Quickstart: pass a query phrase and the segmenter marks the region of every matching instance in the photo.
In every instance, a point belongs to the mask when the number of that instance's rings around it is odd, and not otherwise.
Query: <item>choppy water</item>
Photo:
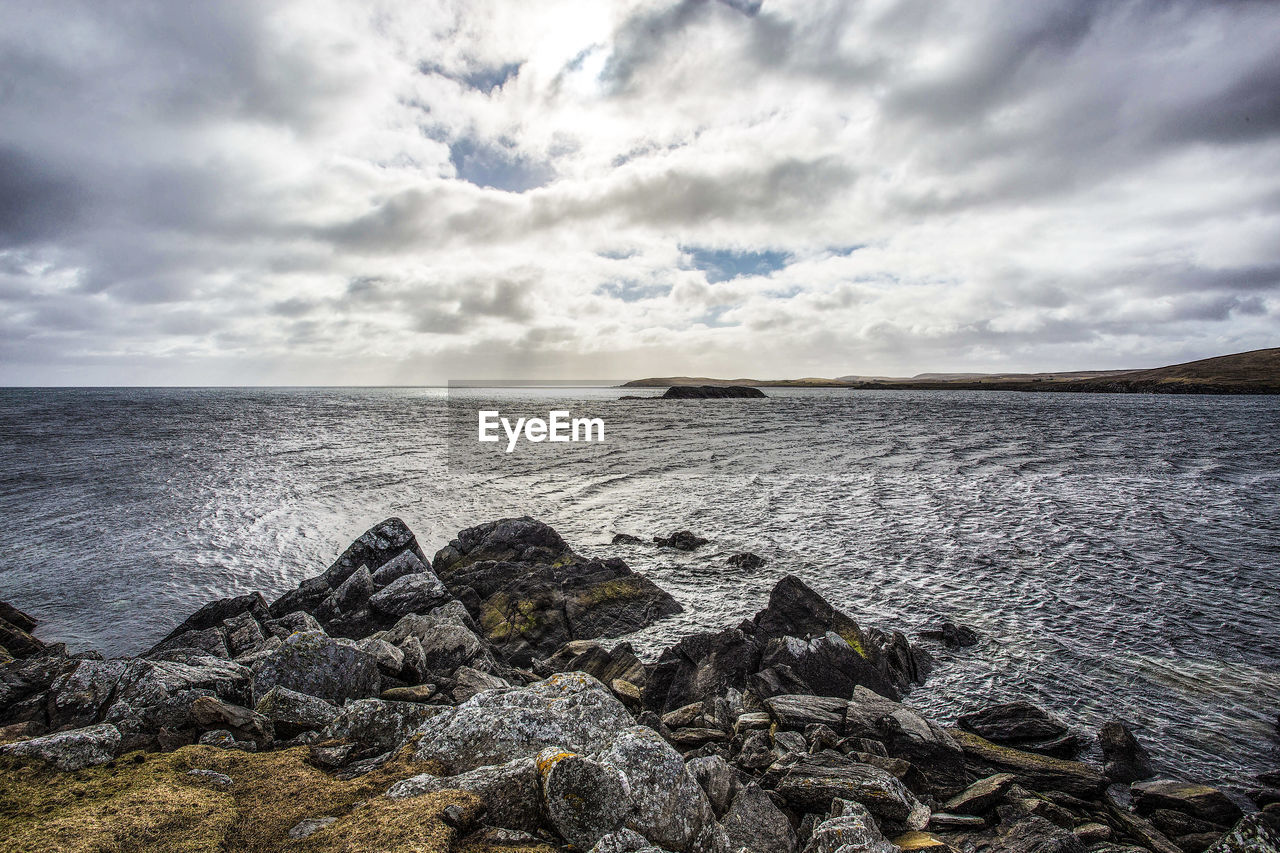
[[[618,401],[616,389],[485,391],[503,408],[563,406],[606,418],[605,445],[545,445],[513,454],[446,453],[445,391],[434,389],[127,390],[0,390],[0,599],[9,599],[42,620],[39,636],[114,653],[137,653],[208,599],[256,589],[271,597],[324,568],[351,539],[388,514],[405,518],[430,554],[462,526],[506,515],[531,514],[552,524],[586,554],[619,553],[686,604],[687,614],[643,632],[635,640],[650,653],[693,627],[722,627],[758,610],[777,576],[794,572],[865,623],[912,630],[941,615],[975,626],[985,638],[977,648],[948,654],[910,701],[946,719],[985,702],[1025,696],[1090,729],[1112,714],[1132,721],[1166,766],[1218,782],[1280,764],[1275,724],[1280,692],[1280,398],[1123,396],[965,392],[773,391],[766,401]],[[649,536],[688,527],[713,541],[694,555],[607,545],[615,530]],[[749,575],[725,566],[725,555],[746,548],[768,558],[768,566]]]

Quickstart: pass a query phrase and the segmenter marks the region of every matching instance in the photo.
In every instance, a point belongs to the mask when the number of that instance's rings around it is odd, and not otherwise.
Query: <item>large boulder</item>
[[[858,802],[837,798],[832,803],[826,818],[815,826],[804,849],[804,853],[897,853],[898,848],[885,839],[868,809]]]
[[[1157,809],[1169,809],[1181,812],[1215,824],[1230,825],[1240,819],[1242,811],[1233,801],[1218,789],[1205,785],[1169,779],[1162,779],[1136,783],[1131,786],[1134,808],[1139,814],[1147,815]]]
[[[280,648],[253,662],[254,696],[260,700],[275,686],[281,686],[338,704],[347,700],[376,696],[380,691],[380,675],[376,658],[352,646],[339,643],[327,635],[314,633],[296,633],[284,640]]]
[[[380,754],[392,751],[407,742],[412,732],[425,721],[442,712],[443,708],[418,703],[391,701],[369,698],[352,701],[343,706],[321,732],[321,739],[341,739],[356,742],[365,753]]]
[[[1275,828],[1274,819],[1268,822],[1266,813],[1258,813],[1243,818],[1206,851],[1206,853],[1280,853],[1280,829]]]
[[[54,729],[85,727],[100,720],[107,704],[115,693],[118,681],[128,665],[128,659],[100,660],[87,659],[76,662],[74,668],[60,675],[52,684],[48,693],[48,715],[50,724]]]
[[[960,716],[957,721],[959,727],[994,743],[1063,758],[1070,757],[1079,748],[1079,739],[1073,735],[1065,722],[1042,708],[1026,701],[1016,701],[988,706],[976,712]]]
[[[78,770],[90,766],[105,763],[115,758],[122,742],[121,732],[111,724],[99,724],[94,726],[56,733],[10,744],[0,745],[0,755],[40,759],[64,771]]]
[[[446,790],[460,790],[475,794],[483,799],[486,807],[484,821],[491,826],[531,833],[538,831],[546,821],[537,769],[533,757],[524,757],[501,764],[480,767],[454,776],[441,777],[430,774],[422,774],[399,781],[386,792],[390,799],[405,799]]]
[[[787,817],[776,805],[764,790],[754,782],[740,787],[721,823],[730,843],[730,849],[736,851],[745,849],[759,853],[795,853],[798,843],[795,833]]]
[[[666,712],[697,702],[712,700],[732,688],[740,689],[746,685],[750,676],[758,670],[761,650],[758,642],[739,628],[730,628],[722,631],[695,634],[684,637],[674,645],[663,651],[650,673],[643,695],[644,706],[659,712]]]
[[[446,546],[437,552],[432,562],[432,568],[447,582],[452,571],[483,561],[534,563],[576,562],[580,559],[557,532],[549,526],[526,516],[492,521],[464,529]]]
[[[616,766],[585,756],[565,752],[556,747],[549,747],[538,754],[537,765],[549,823],[562,838],[579,849],[588,849],[605,836],[620,828],[630,812],[632,796],[627,779]]]
[[[15,659],[27,658],[40,653],[46,648],[46,644],[31,634],[37,623],[35,619],[7,602],[0,601],[0,655],[6,652]]]
[[[968,781],[964,752],[946,731],[911,708],[880,696],[864,687],[857,687],[847,705],[843,731],[846,736],[871,739],[884,743],[888,755],[906,760],[916,767],[929,782],[932,793],[940,797],[948,797],[963,789]]]
[[[255,711],[271,721],[278,737],[291,740],[304,732],[321,730],[339,714],[339,709],[333,704],[321,698],[276,685],[271,688],[257,703]]]
[[[1128,783],[1151,778],[1155,773],[1148,752],[1124,724],[1116,719],[1104,724],[1099,730],[1098,741],[1103,754],[1105,775],[1114,782]]]
[[[1039,791],[1060,791],[1082,799],[1095,799],[1108,785],[1108,779],[1096,769],[1084,763],[1059,759],[996,744],[972,733],[953,728],[948,733],[964,752],[967,764],[986,774],[1006,772],[1016,775],[1029,788]]]
[[[647,670],[636,654],[630,643],[620,643],[611,650],[607,650],[596,641],[578,640],[566,644],[549,657],[534,662],[534,671],[541,675],[548,675],[558,672],[586,672],[607,685],[619,679],[641,687],[647,682]]]
[[[394,620],[410,614],[425,613],[446,602],[451,598],[443,583],[432,572],[424,571],[417,574],[405,574],[392,581],[385,587],[371,596],[368,600],[372,609]]]
[[[452,774],[535,755],[546,747],[557,746],[569,752],[592,754],[609,747],[619,731],[635,724],[629,712],[601,683],[582,673],[562,673],[525,687],[481,693],[427,721],[416,731],[420,737],[415,755],[421,760],[437,760]]]
[[[922,829],[928,822],[930,811],[897,779],[881,768],[859,762],[830,750],[812,755],[790,754],[773,764],[762,778],[762,784],[777,791],[798,813],[827,811],[835,799],[846,799],[860,803],[877,816],[909,829]]]
[[[217,600],[206,604],[177,626],[148,652],[147,657],[155,652],[173,646],[168,642],[175,638],[190,631],[204,631],[210,629],[221,629],[222,623],[229,619],[248,613],[254,620],[261,622],[271,618],[267,603],[260,593],[254,593]]]
[[[235,705],[251,705],[252,674],[247,668],[233,662],[209,656],[190,654],[174,660],[152,660],[140,658],[129,661],[118,677],[115,693],[102,718],[129,734],[146,734],[168,729],[192,729],[197,725],[190,713],[191,703],[202,696],[212,696]]]

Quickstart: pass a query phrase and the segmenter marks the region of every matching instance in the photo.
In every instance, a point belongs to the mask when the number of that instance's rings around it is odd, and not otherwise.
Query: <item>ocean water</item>
[[[938,654],[936,672],[908,700],[945,721],[990,702],[1021,698],[1043,703],[1086,731],[1115,715],[1130,722],[1167,770],[1221,784],[1280,764],[1280,398],[807,390],[771,390],[766,401],[620,401],[617,388],[513,389],[13,389],[0,391],[0,595],[39,618],[38,636],[116,654],[137,654],[209,599],[255,590],[272,597],[325,568],[354,537],[389,514],[405,518],[429,555],[469,524],[526,513],[554,525],[581,553],[620,556],[678,597],[687,612],[631,638],[649,656],[690,630],[730,625],[760,609],[777,578],[793,572],[864,623],[912,632],[944,616],[972,626],[983,636],[979,647]],[[560,407],[606,420],[605,443],[522,445],[514,454],[474,441],[474,412],[481,407],[524,414]],[[693,554],[608,544],[615,531],[649,536],[689,528],[712,541]],[[749,574],[726,566],[725,557],[743,549],[769,560]]]

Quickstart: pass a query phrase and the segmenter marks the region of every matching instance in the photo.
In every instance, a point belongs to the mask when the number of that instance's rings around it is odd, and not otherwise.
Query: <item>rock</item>
[[[626,779],[631,808],[626,818],[626,826],[638,832],[651,842],[669,850],[711,853],[716,847],[715,836],[719,830],[712,807],[704,792],[687,769],[681,756],[653,730],[635,725],[620,732],[608,748],[594,757],[601,762],[616,767]]]
[[[814,689],[787,665],[775,665],[763,669],[748,678],[748,688],[758,697],[762,699],[786,694],[803,695],[815,695]]]
[[[703,704],[699,702],[694,702],[666,713],[661,716],[663,724],[671,728],[679,728],[689,726],[701,720],[703,716]]]
[[[405,551],[378,567],[372,574],[372,578],[375,588],[380,590],[402,577],[431,572],[425,561],[412,551]]]
[[[197,743],[201,745],[214,747],[227,750],[238,750],[248,752],[257,752],[258,744],[250,740],[239,740],[228,730],[220,729],[207,731],[200,736]]]
[[[48,689],[47,710],[50,725],[55,728],[77,728],[87,726],[99,721],[108,702],[115,692],[120,677],[129,662],[120,658],[106,661],[82,660],[75,663],[74,668],[58,677]]]
[[[556,747],[550,747],[540,753],[536,762],[542,782],[543,797],[551,825],[563,839],[578,848],[589,848],[600,839],[621,827],[629,812],[631,794],[627,780],[616,767],[579,755],[567,753]]]
[[[1128,783],[1151,778],[1155,773],[1149,756],[1146,750],[1123,723],[1117,720],[1112,720],[1104,724],[1099,730],[1098,739],[1104,758],[1104,774],[1115,782]]]
[[[146,653],[144,657],[155,657],[164,652],[179,649],[195,649],[215,657],[228,659],[232,656],[226,638],[226,634],[219,625],[211,628],[196,630],[188,630],[162,641]]]
[[[432,572],[425,571],[420,573],[403,575],[369,598],[369,604],[375,610],[395,619],[414,613],[426,613],[452,598],[444,585]]]
[[[633,719],[622,704],[598,681],[582,673],[561,673],[526,687],[497,692],[483,692],[431,719],[419,729],[421,736],[416,753],[419,760],[438,760],[453,774],[534,754],[552,745],[570,752],[589,755],[609,746],[618,731],[633,725]]]
[[[1212,823],[1230,825],[1236,822],[1242,815],[1240,808],[1220,791],[1209,786],[1175,780],[1163,779],[1136,783],[1131,786],[1134,808],[1139,814],[1146,815],[1157,809],[1169,809],[1182,812]]]
[[[77,666],[79,661],[67,656],[65,646],[55,644],[28,658],[15,660],[0,666],[0,724],[22,722],[32,718],[21,711],[21,702],[48,690],[59,677]],[[32,715],[43,711],[43,703],[37,702],[29,709]]]
[[[405,656],[401,675],[418,681],[442,679],[464,665],[487,671],[498,669],[498,665],[484,642],[466,624],[450,615],[435,615],[440,608],[427,615],[410,614],[403,617],[390,629],[376,637],[397,646]]]
[[[304,611],[295,611],[284,615],[277,619],[269,620],[263,623],[264,627],[274,636],[282,640],[294,633],[307,632],[325,633],[323,628],[320,624],[311,614]]]
[[[640,537],[623,533],[615,533],[611,541],[611,545],[631,545],[642,544],[643,541]]]
[[[468,666],[459,666],[454,673],[454,686],[451,692],[455,703],[461,703],[484,691],[508,688],[512,686],[507,680],[491,674],[483,672]]]
[[[380,754],[393,751],[408,741],[410,734],[432,717],[443,712],[443,708],[415,703],[397,702],[371,698],[352,701],[342,707],[321,733],[322,739],[346,739],[360,744],[364,753]]]
[[[985,818],[973,815],[963,814],[956,814],[948,812],[935,812],[931,815],[929,826],[934,829],[940,830],[972,829],[984,827],[987,823]]]
[[[1260,809],[1272,804],[1280,803],[1280,789],[1276,788],[1251,788],[1246,792],[1249,799]]]
[[[919,831],[911,831],[895,836],[890,843],[906,853],[914,853],[914,851],[930,851],[930,853],[954,853],[953,847],[939,837],[931,833]]]
[[[707,539],[698,536],[687,530],[673,532],[669,537],[654,537],[653,540],[656,545],[685,551],[692,551],[707,543]]]
[[[843,731],[846,735],[870,740],[884,744],[886,755],[907,760],[920,769],[934,794],[940,797],[950,797],[964,788],[970,778],[966,770],[963,751],[947,732],[912,709],[876,694],[864,687],[856,687],[847,705]]]
[[[174,629],[149,652],[143,656],[148,656],[165,646],[166,642],[189,631],[201,631],[220,627],[225,621],[244,614],[248,614],[257,621],[264,621],[271,618],[266,601],[260,593],[254,593],[213,601],[203,606]]]
[[[231,777],[225,774],[206,769],[193,769],[186,771],[187,775],[209,783],[219,788],[225,789],[229,788],[233,785],[233,781]]]
[[[71,771],[108,762],[115,758],[122,742],[121,732],[113,725],[104,723],[8,744],[0,745],[0,755],[39,759],[46,762],[63,771]]]
[[[256,651],[265,643],[266,637],[258,620],[253,613],[246,612],[224,620],[221,626],[226,640],[226,645],[231,657],[238,657]]]
[[[1140,842],[1145,849],[1159,853],[1183,853],[1180,849],[1148,820],[1130,811],[1116,795],[1115,789],[1111,789],[1106,792],[1104,799],[1108,816],[1112,825],[1123,834]]]
[[[183,654],[180,660],[160,660],[134,659],[129,661],[119,675],[111,703],[103,713],[103,719],[116,725],[125,734],[157,733],[162,729],[192,729],[195,725],[190,712],[192,701],[201,696],[214,696],[232,705],[250,705],[252,677],[248,668],[229,661],[197,654]]]
[[[367,637],[357,642],[356,647],[360,650],[372,656],[377,662],[380,671],[387,676],[394,677],[399,674],[404,665],[406,653],[397,647],[377,637]]]
[[[758,771],[766,768],[783,755],[783,751],[774,749],[768,731],[752,731],[744,738],[741,746],[734,760],[735,765],[747,771]]]
[[[740,786],[722,820],[722,825],[730,843],[730,849],[736,851],[744,849],[759,853],[794,853],[798,848],[797,837],[787,817],[774,803],[767,793],[754,782],[744,786]]]
[[[816,824],[804,848],[804,853],[898,853],[898,848],[885,839],[868,810],[858,802],[840,799],[836,799],[831,804],[827,818]]]
[[[669,853],[661,848],[651,845],[644,837],[632,830],[623,828],[600,839],[591,849],[588,853]]]
[[[460,531],[455,539],[437,553],[432,561],[432,569],[448,584],[452,585],[448,572],[481,561],[534,563],[575,562],[580,558],[570,550],[563,538],[547,524],[526,517],[502,519],[474,526]]]
[[[544,822],[545,813],[542,801],[539,775],[533,757],[524,757],[500,764],[480,767],[468,772],[448,777],[439,777],[429,774],[422,774],[397,782],[386,792],[390,799],[404,799],[444,790],[463,790],[480,796],[486,803],[485,821],[488,825],[527,832],[536,832]]]
[[[908,829],[921,829],[928,823],[929,809],[918,801],[899,780],[880,768],[854,761],[834,753],[827,752],[814,755],[790,754],[770,767],[761,783],[776,790],[796,812],[825,812],[836,799],[852,800],[865,806],[875,815],[901,825]]]
[[[780,728],[796,731],[802,731],[811,724],[822,724],[828,726],[838,733],[844,733],[845,715],[849,701],[832,697],[804,695],[783,695],[765,699],[764,704],[770,715]]]
[[[662,396],[666,399],[713,399],[736,398],[766,398],[765,394],[758,388],[747,386],[675,385],[668,388]]]
[[[0,648],[8,652],[12,657],[20,659],[30,657],[39,653],[45,649],[45,644],[30,634],[28,630],[0,615]],[[6,604],[16,614],[20,613]]]
[[[855,651],[846,640],[833,631],[806,641],[792,636],[771,639],[766,645],[761,660],[761,667],[787,666],[819,696],[848,697],[856,687],[866,684],[869,680],[879,683],[880,679],[864,658]]]
[[[340,710],[324,699],[277,685],[269,690],[257,703],[255,710],[271,722],[278,736],[284,739],[293,739],[304,732],[321,730],[336,718]]]
[[[1004,853],[1085,853],[1085,846],[1071,831],[1061,828],[1038,816],[1029,816],[1009,825],[1001,825],[996,849]]]
[[[1086,764],[1039,755],[995,744],[977,735],[957,729],[947,732],[964,752],[967,760],[988,773],[1005,772],[1013,773],[1036,791],[1060,791],[1085,799],[1095,799],[1106,787],[1109,781],[1100,772]]]
[[[618,679],[640,686],[647,681],[647,671],[636,655],[630,643],[619,643],[611,652],[593,640],[579,640],[568,642],[548,658],[535,662],[535,671],[543,676],[558,672],[582,671],[589,674],[606,684]]]
[[[28,633],[34,631],[37,624],[37,620],[14,606],[8,602],[0,601],[0,618],[21,630]]]
[[[734,730],[735,734],[760,729],[767,729],[772,725],[773,717],[766,711],[754,711],[741,714],[735,721]]]
[[[694,634],[684,637],[674,645],[663,651],[651,672],[644,691],[644,706],[659,711],[667,711],[693,703],[700,703],[724,695],[729,688],[741,688],[758,668],[760,649],[757,643],[736,627],[719,632]]]
[[[1013,774],[1003,773],[986,777],[975,782],[959,794],[946,801],[943,807],[945,811],[965,815],[981,815],[991,810],[1001,799],[1010,786],[1014,784],[1016,778]]]
[[[422,684],[418,685],[393,688],[383,691],[378,698],[389,701],[426,703],[437,694],[437,686],[433,684]]]
[[[1113,834],[1111,828],[1107,825],[1095,822],[1090,822],[1075,826],[1071,831],[1082,843],[1087,845],[1111,840]]]
[[[288,831],[288,837],[293,840],[300,841],[331,825],[337,821],[337,817],[326,816],[318,818],[311,818],[302,820]]]
[[[957,648],[975,646],[979,641],[979,636],[973,629],[950,621],[943,621],[936,626],[918,632],[921,637],[940,641],[948,648]]]
[[[737,775],[721,756],[706,756],[689,760],[686,764],[686,768],[706,794],[717,817],[721,819],[727,811],[738,789]]]
[[[741,552],[731,555],[726,561],[728,565],[741,570],[753,570],[763,567],[766,563],[765,559],[751,552]]]
[[[1280,832],[1267,822],[1265,812],[1248,816],[1242,819],[1208,849],[1208,853],[1280,853]]]
[[[261,747],[274,740],[275,732],[273,723],[264,715],[243,707],[224,702],[214,697],[205,696],[197,699],[191,704],[191,716],[197,726],[207,729],[228,729],[238,740],[251,740]]]
[[[1162,833],[1171,839],[1186,835],[1207,833],[1216,831],[1219,835],[1227,828],[1222,825],[1213,823],[1183,812],[1170,809],[1161,808],[1153,810],[1146,814],[1147,819]]]
[[[284,640],[282,647],[253,663],[254,694],[260,701],[274,686],[280,686],[339,704],[347,700],[377,695],[380,691],[380,678],[377,661],[374,657],[356,648],[340,644],[327,635],[312,633],[296,633]]]
[[[1070,757],[1080,745],[1065,723],[1038,706],[1021,700],[989,706],[977,712],[960,716],[957,722],[960,728],[998,744],[1060,757]]]

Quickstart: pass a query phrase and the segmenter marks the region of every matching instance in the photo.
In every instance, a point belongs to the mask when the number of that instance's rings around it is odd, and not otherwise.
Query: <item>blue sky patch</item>
[[[534,160],[504,144],[494,144],[471,137],[464,137],[449,144],[450,158],[459,178],[481,187],[519,193],[546,185],[555,177],[554,170],[548,162]]]
[[[693,268],[704,271],[708,282],[717,283],[745,276],[766,276],[787,266],[792,258],[790,253],[779,251],[767,250],[759,252],[726,250],[687,246],[682,246],[680,250],[689,256]]]

